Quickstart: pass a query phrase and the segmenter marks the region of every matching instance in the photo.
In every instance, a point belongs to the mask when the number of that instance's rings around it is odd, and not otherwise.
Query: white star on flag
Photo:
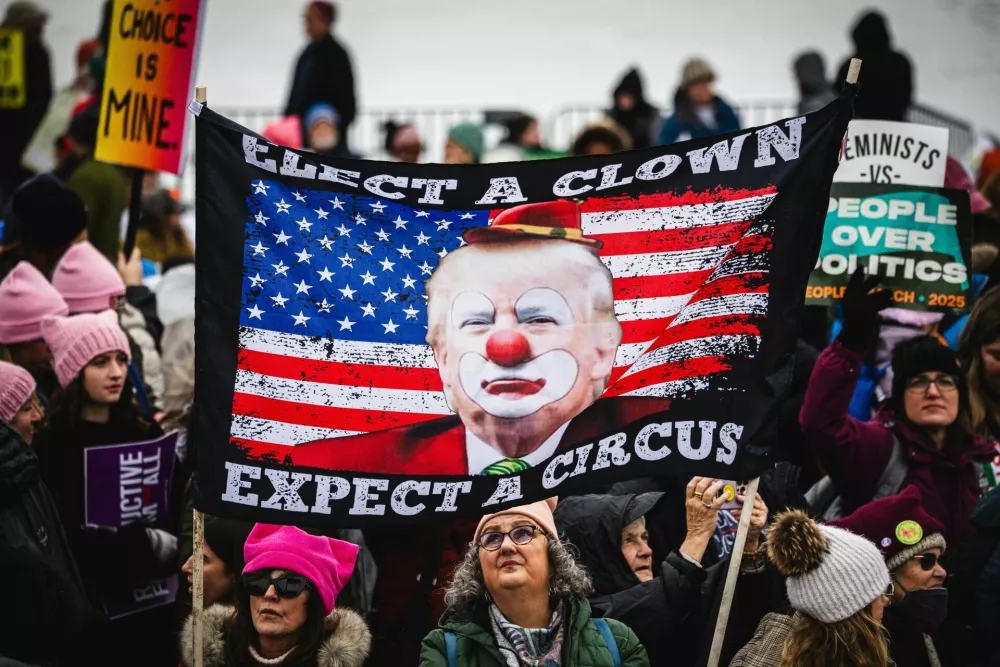
[[[448,230],[452,222],[446,220],[442,220],[437,223],[437,230],[439,231],[444,230]]]
[[[353,299],[353,295],[357,292],[349,287],[350,285],[345,285],[345,287],[339,290],[342,294],[344,298]]]
[[[335,197],[334,200],[329,200],[329,201],[334,208],[336,211],[336,209],[343,210],[343,202],[340,201],[339,198]]]
[[[302,310],[300,310],[300,314],[291,316],[295,319],[295,325],[300,325],[305,326],[307,321],[312,317],[305,316]]]
[[[297,190],[293,192],[293,195],[296,200],[300,202],[305,202],[306,200],[305,196],[301,194],[300,194]]]
[[[323,248],[325,250],[332,250],[332,244],[336,241],[328,239],[327,235],[324,234],[323,239],[317,241]]]
[[[353,268],[354,258],[350,257],[346,252],[344,256],[339,258],[342,263],[342,268],[346,266],[347,267]]]
[[[283,275],[287,272],[290,267],[288,267],[283,264],[283,260],[279,260],[279,264],[272,266],[277,274]]]
[[[252,185],[255,189],[255,194],[267,194],[267,188],[271,186],[263,184],[262,180],[259,180],[258,183],[252,183]]]
[[[258,271],[255,276],[249,279],[252,284],[252,288],[260,288],[265,281],[265,279],[260,277],[259,272]]]
[[[420,312],[414,309],[412,305],[402,311],[407,314],[407,319],[411,319],[411,318],[415,319]]]
[[[255,219],[258,223],[266,226],[266,221],[270,219],[261,212],[263,211],[257,211],[259,212],[255,215]]]
[[[413,279],[407,274],[405,278],[402,281],[404,287],[407,288],[411,288],[411,289],[415,288],[415,279]]]
[[[319,312],[325,313],[329,313],[332,306],[332,304],[329,304],[325,298],[324,298],[322,302],[317,304]]]
[[[404,258],[409,258],[413,251],[407,248],[405,244],[401,248],[397,249],[401,256],[406,257]]]
[[[275,305],[283,308],[289,299],[282,297],[280,291],[277,296],[269,297],[274,301]]]
[[[363,316],[370,316],[374,318],[376,308],[370,303],[363,306],[362,307],[363,312]]]
[[[344,319],[337,322],[341,325],[340,331],[346,330],[351,331],[351,327],[356,323],[351,321],[350,321],[346,314]]]
[[[326,219],[329,215],[329,213],[324,210],[325,209],[320,208],[313,211],[318,215],[319,219]]]
[[[254,251],[254,255],[258,255],[266,256],[266,252],[269,248],[262,245],[263,244],[259,241],[255,246],[251,246]]]
[[[304,280],[301,280],[300,283],[296,284],[293,283],[297,289],[296,294],[305,292],[308,296],[308,291],[313,287],[306,284]]]
[[[380,229],[376,234],[380,241],[389,242],[390,240],[389,234],[382,229]]]
[[[274,234],[278,244],[283,244],[288,246],[287,241],[293,237],[284,234],[283,230],[278,234]]]
[[[357,224],[366,226],[366,219],[359,214],[356,214],[356,215],[354,219],[356,223]]]
[[[473,219],[475,216],[471,213],[466,213],[462,215],[461,214],[461,219],[464,220]]]
[[[437,253],[440,258],[442,258],[448,254],[448,252],[446,248],[442,247],[440,251]]]
[[[249,318],[255,318],[262,321],[261,315],[265,312],[258,308],[255,303],[251,308],[245,308],[249,313]]]
[[[408,222],[401,219],[401,216],[397,216],[396,220],[392,222],[394,222],[396,229],[406,229],[406,225]]]
[[[361,244],[357,244],[357,246],[363,253],[371,255],[372,246],[368,245],[366,241]]]
[[[378,200],[375,204],[369,204],[373,210],[381,214],[386,207],[387,206]]]
[[[464,238],[459,238],[460,245],[458,246],[461,247],[467,245],[467,243]]]
[[[349,238],[351,230],[345,227],[342,222],[342,224],[338,227],[336,228],[339,233],[340,236],[348,236]]]
[[[368,284],[375,285],[374,281],[375,277],[369,272],[371,271],[366,271],[366,273],[360,276],[364,280],[363,284]]]
[[[286,204],[282,198],[278,203],[274,203],[277,208],[277,213],[284,213],[288,214],[288,209],[290,208],[290,204]]]
[[[334,272],[330,272],[326,266],[322,271],[317,271],[321,281],[325,280],[331,282],[332,282],[331,278],[334,274]]]
[[[417,217],[429,217],[430,213],[423,211],[417,211],[416,214]]]
[[[393,323],[391,319],[389,319],[388,323],[382,325],[384,328],[384,333],[396,333],[396,329],[398,329],[399,325]]]
[[[392,291],[391,287],[386,291],[381,293],[385,299],[385,302],[389,302],[394,301],[398,294]]]
[[[429,245],[429,241],[431,237],[427,236],[421,231],[421,232],[416,238],[418,245],[424,244]]]
[[[426,261],[418,267],[423,275],[431,275],[433,271],[433,267],[431,267]]]
[[[310,231],[312,223],[308,222],[303,216],[302,220],[296,222],[299,226],[301,231]]]
[[[383,271],[388,271],[393,272],[394,263],[390,261],[387,258],[380,262],[382,266]]]
[[[293,253],[298,257],[298,261],[300,262],[310,263],[309,260],[312,256],[312,255],[308,253],[306,249],[304,249],[298,253]]]

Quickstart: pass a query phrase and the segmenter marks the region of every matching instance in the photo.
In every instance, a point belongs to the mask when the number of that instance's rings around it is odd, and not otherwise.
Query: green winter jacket
[[[456,634],[457,667],[507,667],[496,645],[485,606],[478,608],[474,621],[461,621],[453,619],[447,611],[440,623],[440,627],[427,635],[422,642],[420,657],[420,667],[448,667],[445,639],[445,631],[450,630]],[[561,667],[613,667],[613,659],[599,631],[591,619],[591,608],[588,600],[568,600],[567,604],[568,610],[568,631],[565,638]],[[616,620],[608,619],[608,625],[618,645],[622,667],[649,667],[646,651],[630,628]]]

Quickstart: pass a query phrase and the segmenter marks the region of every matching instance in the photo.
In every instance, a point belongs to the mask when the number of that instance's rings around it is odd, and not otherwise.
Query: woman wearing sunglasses
[[[357,545],[326,537],[314,536],[294,527],[257,524],[250,533],[243,548],[246,563],[238,589],[235,607],[217,604],[205,610],[204,667],[257,667],[261,665],[279,665],[283,667],[362,667],[370,649],[371,635],[363,619],[356,612],[343,608],[333,609],[336,598],[350,578],[358,553]],[[181,649],[184,666],[194,667],[193,622],[189,617],[181,636]]]
[[[868,291],[877,286],[877,278],[865,280],[859,272],[853,276],[843,298],[844,326],[836,341],[821,353],[811,375],[799,419],[807,441],[841,495],[842,513],[827,518],[839,518],[876,498],[893,494],[911,483],[920,489],[927,512],[944,525],[947,538],[956,544],[976,532],[969,520],[981,494],[982,464],[993,459],[993,448],[974,434],[970,425],[969,390],[967,378],[956,353],[931,336],[920,336],[896,345],[892,358],[892,393],[872,420],[865,422],[850,417],[848,411],[863,359],[874,342],[880,311],[892,303],[891,291]]]
[[[477,527],[474,538],[445,595],[447,609],[437,628],[422,641],[420,667],[614,667],[649,667],[644,647],[628,627],[614,620],[593,619],[587,598],[592,589],[590,579],[557,536],[551,507],[546,500],[484,516]]]
[[[898,667],[920,667],[943,664],[931,636],[944,623],[949,607],[949,594],[944,585],[947,574],[940,561],[946,547],[942,524],[928,514],[922,505],[920,491],[914,486],[909,486],[898,495],[873,501],[846,517],[831,524],[863,536],[880,546],[894,585],[891,607],[886,609],[882,622],[890,636],[890,656]]]
[[[767,541],[768,559],[785,578],[786,593],[794,614],[769,613],[764,617],[750,642],[740,650],[730,663],[730,667],[886,667],[892,665],[882,621],[895,589],[879,549],[870,540],[840,528],[818,524],[803,511],[793,510],[778,515],[771,526]]]

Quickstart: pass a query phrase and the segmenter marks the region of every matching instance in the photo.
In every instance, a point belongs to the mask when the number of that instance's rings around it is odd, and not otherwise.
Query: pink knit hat
[[[117,314],[113,311],[108,310],[98,313],[81,314],[69,317],[47,317],[42,322],[42,334],[54,357],[56,374],[60,384],[63,388],[67,387],[90,361],[99,355],[114,351],[122,351],[131,361],[129,341],[119,324]]]
[[[53,274],[52,284],[59,292],[67,303],[70,314],[99,312],[104,310],[121,308],[125,302],[126,287],[115,266],[89,242],[80,242],[72,245],[63,256],[57,265]]]
[[[35,390],[36,384],[30,373],[16,365],[0,361],[0,420],[10,422]]]
[[[550,536],[557,536],[557,531],[553,515],[553,509],[557,502],[557,498],[553,497],[545,500],[525,505],[510,508],[491,514],[486,515],[480,520],[475,533],[474,542],[478,542],[481,533],[488,521],[501,516],[517,515],[526,517],[534,521]]]
[[[44,275],[28,262],[22,261],[14,268],[0,284],[0,344],[9,344],[26,342],[42,338],[40,323],[44,317],[66,315],[68,311],[68,307],[59,292],[50,285]]]
[[[242,573],[271,569],[283,569],[306,577],[313,585],[321,598],[326,614],[330,614],[334,608],[336,597],[346,585],[353,571],[359,550],[358,545],[331,538],[311,535],[296,527],[271,525],[258,523],[250,533],[244,545],[244,559],[246,563]]]

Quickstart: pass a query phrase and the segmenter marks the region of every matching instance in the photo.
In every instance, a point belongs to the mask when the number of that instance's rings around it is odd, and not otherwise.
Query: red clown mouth
[[[541,391],[546,386],[546,380],[543,378],[534,381],[521,379],[501,379],[490,382],[484,380],[481,384],[482,388],[490,394],[514,399],[535,394]]]

